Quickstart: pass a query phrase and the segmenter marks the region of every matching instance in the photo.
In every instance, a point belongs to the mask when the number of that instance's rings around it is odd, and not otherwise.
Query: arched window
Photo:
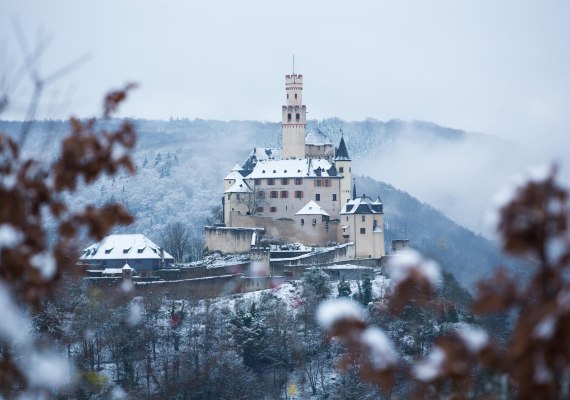
[[[296,115],[296,120],[299,121],[300,119],[300,115],[298,112]]]
[[[289,113],[287,119],[288,117],[288,121],[291,121],[291,113]]]

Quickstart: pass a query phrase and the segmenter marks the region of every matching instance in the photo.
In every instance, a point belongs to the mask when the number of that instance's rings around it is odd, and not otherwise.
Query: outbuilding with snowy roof
[[[115,270],[120,271],[126,264],[143,276],[150,271],[168,267],[174,262],[174,258],[167,252],[144,235],[142,234],[116,234],[114,235],[109,235],[99,242],[93,244],[85,249],[79,259],[80,264],[87,265],[91,268],[101,269],[109,271]]]

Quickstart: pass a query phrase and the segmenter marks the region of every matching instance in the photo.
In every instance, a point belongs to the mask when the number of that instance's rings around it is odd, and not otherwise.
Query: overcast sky
[[[428,120],[443,125],[532,143],[537,141],[569,144],[567,132],[570,120],[570,2],[524,1],[321,1],[95,1],[0,1],[0,65],[3,82],[13,82],[22,60],[13,22],[16,18],[30,49],[44,38],[50,43],[37,65],[43,76],[87,53],[89,61],[49,86],[38,117],[66,117],[73,113],[85,116],[97,113],[103,92],[132,80],[141,84],[121,112],[126,116],[166,119],[172,117],[279,121],[284,96],[283,75],[290,72],[294,52],[297,71],[305,75],[304,99],[311,118],[339,117],[346,120],[361,120],[369,117],[384,120],[395,118]],[[11,89],[12,109],[4,118],[20,117],[30,94],[25,84]]]

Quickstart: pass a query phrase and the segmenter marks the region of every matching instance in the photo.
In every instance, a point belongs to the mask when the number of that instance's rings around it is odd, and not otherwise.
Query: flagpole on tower
[[[293,53],[293,61],[292,65],[293,75],[295,74],[295,58]]]

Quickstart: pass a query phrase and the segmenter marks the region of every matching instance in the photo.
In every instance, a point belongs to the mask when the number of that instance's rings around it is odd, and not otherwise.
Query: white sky
[[[526,1],[323,1],[85,1],[0,1],[0,71],[1,85],[13,81],[22,60],[12,20],[17,18],[30,48],[41,38],[53,39],[37,66],[44,75],[87,53],[90,61],[49,86],[38,117],[67,117],[73,112],[82,116],[97,114],[103,93],[132,80],[141,84],[122,111],[125,116],[166,119],[176,117],[278,121],[284,97],[283,75],[291,71],[291,57],[294,52],[297,71],[305,75],[304,99],[311,118],[339,117],[346,120],[403,118],[427,120],[442,125],[533,143],[550,141],[555,149],[570,143],[567,132],[570,120],[570,2]],[[11,91],[12,109],[4,118],[21,118],[30,93],[25,84]]]

